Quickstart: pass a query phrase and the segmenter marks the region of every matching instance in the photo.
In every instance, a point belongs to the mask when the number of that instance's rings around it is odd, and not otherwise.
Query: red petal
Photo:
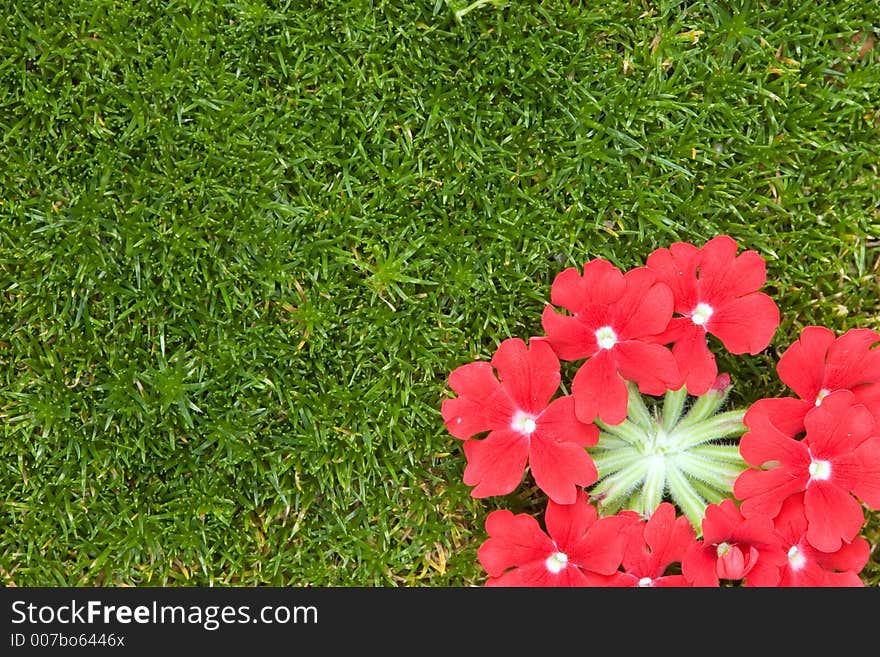
[[[866,586],[856,571],[847,571],[845,572],[825,572],[825,578],[819,586],[828,587],[845,587],[849,588]]]
[[[743,583],[744,587],[777,587],[780,581],[783,563],[779,562],[775,563],[768,560],[766,554],[762,551],[756,550],[752,547],[751,557],[754,559]]]
[[[636,581],[642,577],[652,577],[659,576],[662,572],[655,572],[650,549],[645,542],[644,529],[647,521],[638,514],[627,529],[627,542],[622,561],[623,570],[634,576]]]
[[[582,539],[570,547],[568,554],[570,562],[584,569],[603,575],[612,575],[620,567],[626,545],[626,529],[632,521],[628,516],[611,516],[599,519],[591,525]]]
[[[493,428],[486,412],[486,400],[501,387],[494,374],[491,364],[486,362],[473,362],[456,368],[449,376],[450,387],[459,394],[458,398],[444,400],[441,406],[441,413],[447,428],[454,437],[465,439]]]
[[[783,542],[790,546],[798,544],[804,536],[808,524],[805,513],[803,498],[803,494],[789,496],[783,503],[779,512],[774,519],[774,527]]]
[[[701,251],[700,260],[700,297],[710,303],[743,296],[756,291],[762,287],[766,280],[766,265],[764,260],[756,251],[746,251],[736,257],[737,243],[728,236],[720,236],[708,241]]]
[[[743,515],[747,517],[761,516],[774,517],[778,514],[783,503],[787,498],[803,491],[809,479],[806,469],[801,473],[793,473],[780,467],[769,470],[746,470],[739,475],[734,483],[734,494],[737,499],[743,500],[740,509]]]
[[[618,571],[608,575],[597,574],[591,571],[584,571],[583,573],[585,580],[585,586],[593,587],[614,588],[630,588],[634,586],[633,578],[629,575],[623,572]]]
[[[674,243],[670,249],[660,248],[648,256],[646,263],[647,267],[656,273],[658,279],[669,286],[673,294],[674,310],[681,314],[691,311],[697,302],[696,291],[697,280],[696,273],[699,260],[699,249],[691,244],[683,243]]]
[[[834,485],[818,481],[814,481],[807,487],[804,498],[806,515],[809,523],[806,535],[808,542],[817,549],[824,552],[833,552],[839,549],[844,541],[850,542],[855,538],[865,521],[862,506],[846,491]]]
[[[865,538],[857,537],[850,543],[843,543],[840,549],[831,553],[825,553],[817,550],[814,554],[815,561],[824,569],[830,571],[849,571],[860,572],[867,564],[870,557],[871,549],[870,543]]]
[[[590,298],[587,305],[608,305],[616,302],[625,291],[624,276],[620,270],[607,261],[599,258],[586,262],[583,272],[583,279]]]
[[[728,235],[720,235],[708,241],[700,250],[699,263],[699,280],[698,291],[699,299],[708,303],[719,302],[737,296],[734,292],[734,269],[736,254],[738,247],[736,242]]]
[[[872,438],[863,442],[856,450],[855,456],[859,463],[861,472],[858,481],[852,488],[853,493],[870,508],[876,510],[880,509],[880,438]]]
[[[550,572],[542,562],[535,562],[510,571],[497,578],[491,578],[486,586],[499,587],[527,587],[531,588],[546,587],[583,587],[591,585],[583,573],[577,567],[569,566],[557,573]]]
[[[834,333],[825,327],[815,326],[808,326],[802,330],[799,339],[792,344],[782,355],[777,365],[777,371],[780,379],[800,397],[812,403],[816,398],[824,383],[825,361],[826,353],[835,339]]]
[[[547,408],[536,420],[536,427],[535,432],[553,440],[572,443],[582,446],[592,446],[598,443],[599,431],[595,424],[580,422],[575,413],[575,400],[570,394],[553,400]]]
[[[688,393],[693,396],[703,395],[711,389],[717,379],[717,367],[714,354],[708,348],[706,332],[700,327],[687,320],[691,327],[681,338],[674,343],[672,350],[680,373],[686,384]]]
[[[560,504],[552,501],[548,501],[545,517],[545,522],[549,536],[553,539],[560,550],[567,553],[571,546],[576,545],[583,537],[588,529],[598,518],[597,508],[589,503],[587,492],[579,491],[574,502],[569,504]]]
[[[682,560],[681,566],[683,575],[692,586],[699,587],[718,587],[720,583],[715,569],[717,560],[715,545],[707,544],[703,541],[697,541],[687,552]]]
[[[668,502],[662,502],[647,521],[644,530],[645,541],[650,548],[652,559],[660,574],[671,564],[675,562],[680,562],[686,552],[695,541],[695,531],[689,520],[684,516],[676,517],[676,508]]]
[[[492,432],[484,439],[468,439],[463,446],[467,461],[463,476],[464,483],[469,486],[476,486],[471,493],[473,497],[480,498],[498,495],[505,495],[513,491],[522,480],[529,450],[529,439],[521,433],[511,430],[497,430]]]
[[[699,330],[705,336],[705,331],[701,328],[697,327],[689,318],[681,317],[673,317],[663,332],[653,336],[646,336],[642,340],[646,342],[668,345],[688,338],[695,329]]]
[[[640,392],[651,395],[662,395],[669,389],[675,390],[681,387],[682,381],[675,358],[671,351],[662,345],[645,343],[635,340],[620,343],[613,348],[613,353],[619,373],[624,378],[637,383]]]
[[[827,395],[819,406],[814,408],[807,413],[804,420],[810,451],[815,458],[830,460],[839,455],[851,452],[874,432],[874,418],[864,406],[854,404],[854,395],[848,390],[840,390]]]
[[[741,252],[737,257],[732,268],[732,273],[729,279],[731,287],[731,291],[734,296],[743,296],[758,290],[766,283],[766,262],[760,254],[753,250]]]
[[[625,288],[622,273],[607,261],[597,259],[585,264],[583,276],[574,268],[569,268],[559,273],[554,280],[551,289],[551,304],[565,308],[572,313],[579,313],[585,306],[598,304],[606,305],[615,301],[622,295]]]
[[[658,577],[653,579],[652,586],[656,588],[687,587],[692,587],[693,585],[682,575],[668,575],[666,576]]]
[[[741,438],[739,444],[740,454],[747,463],[755,467],[762,467],[765,463],[777,461],[785,465],[787,471],[796,471],[805,470],[809,467],[810,459],[806,445],[781,432],[773,422],[770,415],[766,412],[768,405],[760,402],[752,405],[746,413],[743,421],[748,430]]]
[[[483,403],[469,398],[444,399],[441,406],[441,414],[448,430],[455,438],[466,439],[477,434],[488,431],[492,428],[486,417]]]
[[[781,540],[776,531],[772,520],[766,516],[755,516],[744,520],[736,527],[731,536],[733,541],[742,544],[747,544],[756,548],[760,551],[762,559],[766,562],[781,565],[787,562],[787,554],[782,548]]]
[[[738,546],[730,546],[727,552],[717,557],[716,564],[716,574],[719,579],[732,580],[739,580],[745,577],[747,557],[751,560],[757,559],[757,549],[744,545],[742,549]],[[743,549],[747,551],[747,555],[743,553]]]
[[[745,415],[744,424],[755,424],[754,418],[760,415],[764,415],[769,423],[785,436],[794,437],[805,431],[803,421],[807,412],[814,408],[814,403],[791,397],[784,398],[767,398],[761,399],[752,404]]]
[[[570,267],[557,274],[551,286],[551,303],[566,309],[573,313],[578,312],[589,300],[589,286],[580,273],[576,268]]]
[[[560,442],[541,436],[537,431],[532,434],[529,457],[530,469],[536,484],[554,502],[564,505],[571,505],[576,499],[579,486],[586,487],[596,482],[598,475],[596,467],[591,457],[582,446],[568,442]]]
[[[729,539],[736,527],[745,520],[733,499],[723,499],[720,503],[707,505],[702,524],[703,540],[711,544],[716,544]]]
[[[499,379],[509,395],[519,409],[535,415],[544,410],[552,397],[558,389],[561,378],[559,362],[551,346],[544,341],[535,341],[528,348],[524,341],[518,338],[512,338],[502,341],[492,359],[492,365],[497,370]]]
[[[541,529],[536,519],[526,514],[514,514],[508,510],[504,509],[491,512],[486,520],[486,530],[490,537],[478,549],[478,560],[490,576],[497,577],[506,569],[538,561],[542,562],[555,551],[553,543]]]
[[[626,291],[612,306],[612,326],[619,327],[618,340],[629,340],[658,334],[664,331],[672,318],[673,310],[673,298],[671,289],[664,283],[658,283],[654,272],[643,266],[625,273]]]
[[[826,358],[825,379],[824,387],[831,390],[844,388],[850,389],[860,384],[880,381],[880,348],[872,349],[872,345],[880,341],[880,335],[871,329],[851,329],[835,340],[828,349]]]
[[[875,418],[875,424],[880,428],[880,384],[876,384],[872,383],[858,386],[853,390],[855,397],[856,403],[866,406]]]
[[[491,363],[483,361],[477,361],[457,367],[449,376],[449,385],[458,395],[476,398],[485,398],[497,390],[500,385],[496,378]]]
[[[497,577],[489,578],[486,583],[486,587],[499,587],[503,588],[526,587],[532,588],[554,586],[556,579],[555,577],[551,578],[549,571],[541,564],[536,563],[523,567],[510,570]]]
[[[608,350],[603,350],[594,357],[586,361],[578,370],[572,380],[571,389],[575,402],[575,411],[579,420],[587,423],[592,422],[598,417],[604,422],[612,425],[621,423],[627,416],[628,391],[625,383],[617,373],[613,357]]]
[[[546,340],[551,346],[559,358],[563,360],[579,360],[594,355],[598,349],[595,332],[578,319],[574,317],[560,314],[549,305],[544,308],[542,316],[542,323],[543,329],[546,334]]]
[[[779,310],[774,301],[764,293],[754,293],[734,299],[717,308],[705,326],[708,332],[719,338],[727,349],[734,354],[757,354],[768,346],[780,322]]]

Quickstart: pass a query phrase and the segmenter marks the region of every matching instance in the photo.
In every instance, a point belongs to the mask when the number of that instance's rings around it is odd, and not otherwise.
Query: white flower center
[[[517,411],[511,423],[511,428],[516,431],[524,434],[529,435],[535,431],[536,427],[536,422],[534,417],[522,411]]]
[[[817,395],[815,402],[815,406],[819,407],[824,399],[831,391],[827,389],[821,389]]]
[[[611,326],[605,326],[600,328],[594,333],[598,344],[601,349],[611,349],[617,342],[617,335]]]
[[[691,317],[693,323],[699,326],[702,326],[706,324],[714,312],[713,308],[704,302],[700,302],[692,312]]]
[[[652,585],[652,579],[649,577],[644,577],[638,580],[638,587],[651,587]]]
[[[790,563],[790,567],[794,570],[800,570],[806,563],[806,558],[796,546],[792,546],[788,552],[788,558]]]
[[[728,543],[724,542],[718,544],[716,549],[716,553],[718,557],[722,557],[730,551],[731,547]]]
[[[567,566],[568,558],[566,554],[561,552],[556,552],[546,559],[545,564],[546,568],[553,574],[557,574]]]
[[[827,480],[831,474],[831,465],[829,461],[823,460],[812,460],[809,466],[808,471],[812,479],[819,480]]]

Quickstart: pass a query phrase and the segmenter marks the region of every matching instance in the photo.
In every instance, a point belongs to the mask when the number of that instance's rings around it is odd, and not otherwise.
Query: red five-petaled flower
[[[541,528],[535,518],[527,514],[514,514],[507,510],[495,510],[487,517],[486,528],[489,538],[478,548],[478,559],[489,575],[486,586],[606,586],[617,576],[626,542],[625,528],[634,521],[629,514],[599,518],[596,508],[589,504],[586,493],[581,491],[573,504],[561,505],[549,500],[545,514],[546,534]]]
[[[772,518],[779,513],[782,503],[790,496],[803,492],[805,514],[808,524],[805,537],[813,547],[824,552],[835,552],[855,538],[865,521],[861,501],[875,509],[880,508],[880,442],[871,413],[862,404],[855,404],[853,392],[841,389],[824,398],[821,405],[812,409],[804,418],[806,436],[800,441],[780,430],[760,405],[751,407],[743,418],[748,430],[740,440],[740,452],[746,462],[755,468],[743,471],[734,482],[734,495],[742,500],[741,511],[747,517],[764,516]]]
[[[850,329],[838,338],[826,327],[808,326],[801,331],[800,336],[782,355],[777,365],[777,372],[781,380],[800,397],[767,398],[760,401],[761,408],[783,432],[793,435],[803,432],[805,416],[809,410],[820,405],[829,393],[839,390],[851,390],[856,401],[866,406],[880,424],[880,348],[873,347],[880,341],[880,334],[870,329]]]
[[[628,541],[622,563],[624,571],[619,577],[618,586],[642,587],[675,587],[690,586],[689,582],[681,574],[665,574],[674,563],[680,563],[685,553],[696,541],[694,528],[686,516],[676,517],[676,509],[670,502],[662,502],[647,520],[639,519],[627,529]]]
[[[789,496],[783,503],[780,512],[773,522],[789,561],[783,566],[779,587],[861,587],[865,585],[858,574],[865,566],[870,556],[870,544],[863,537],[856,537],[852,543],[843,543],[838,551],[829,553],[818,550],[807,541],[805,535],[808,525],[804,505],[804,494]]]
[[[724,235],[709,240],[702,248],[679,242],[654,251],[645,263],[672,291],[675,311],[679,316],[672,319],[660,342],[674,344],[672,349],[690,395],[702,395],[710,389],[717,375],[716,361],[707,344],[707,334],[715,335],[732,354],[756,354],[767,347],[780,321],[779,309],[769,296],[758,291],[766,280],[765,262],[756,251],[746,251],[736,256],[737,244],[731,237]]]
[[[465,440],[463,447],[467,461],[463,479],[468,486],[475,486],[471,494],[478,498],[511,493],[522,480],[527,462],[536,484],[553,500],[561,504],[569,504],[575,501],[578,488],[592,485],[597,479],[596,467],[584,448],[597,443],[599,431],[595,425],[580,422],[575,416],[573,399],[568,395],[550,401],[558,389],[561,377],[559,361],[549,344],[533,339],[528,347],[522,339],[513,338],[502,341],[490,363],[480,361],[460,366],[450,374],[449,385],[459,396],[444,400],[441,410],[445,425],[453,436]],[[485,439],[472,437],[489,431]]]
[[[719,504],[708,504],[702,523],[703,538],[688,549],[682,560],[682,574],[695,587],[718,587],[721,580],[742,581],[745,586],[776,586],[780,578],[780,570],[786,561],[786,555],[770,518],[763,516],[745,519],[732,499],[725,499]]]
[[[570,314],[560,314],[550,305],[546,305],[542,318],[546,339],[562,360],[586,359],[574,376],[571,389],[577,417],[584,422],[591,422],[598,418],[609,424],[619,424],[626,418],[628,397],[626,381],[637,382],[640,392],[658,396],[668,389],[678,389],[681,384],[675,359],[669,349],[648,339],[665,330],[672,315],[672,294],[668,286],[657,282],[655,274],[644,267],[633,269],[624,274],[604,259],[595,259],[586,263],[582,275],[574,268],[568,268],[557,275],[551,287],[551,303],[568,310]]]

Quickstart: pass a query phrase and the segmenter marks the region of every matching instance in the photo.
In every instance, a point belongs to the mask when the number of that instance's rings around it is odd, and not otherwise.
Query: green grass
[[[625,269],[642,263],[653,248],[727,233],[768,260],[768,291],[782,309],[782,324],[770,348],[760,356],[720,358],[735,380],[734,404],[784,392],[772,367],[803,325],[880,328],[880,43],[880,4],[843,2],[513,2],[484,4],[455,19],[464,2],[146,2],[1,0],[0,22],[0,581],[10,585],[471,585],[484,581],[476,556],[486,514],[498,506],[531,508],[535,496],[526,486],[508,499],[473,500],[461,480],[465,458],[438,415],[448,373],[461,363],[490,356],[501,339],[540,334],[540,314],[556,272],[600,256]],[[871,511],[865,532],[875,549],[863,578],[880,583],[880,514]]]

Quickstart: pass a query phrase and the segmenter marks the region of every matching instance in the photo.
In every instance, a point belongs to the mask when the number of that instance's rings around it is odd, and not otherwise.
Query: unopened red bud
[[[711,388],[711,390],[723,393],[729,388],[731,384],[731,380],[729,374],[725,373],[721,373],[716,379],[714,383]]]

